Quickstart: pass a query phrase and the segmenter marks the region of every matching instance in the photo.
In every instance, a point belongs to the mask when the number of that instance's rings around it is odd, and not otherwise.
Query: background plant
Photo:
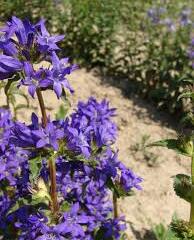
[[[193,27],[192,0],[185,5],[185,1],[180,0],[158,1],[134,1],[126,0],[112,1],[114,0],[104,1],[95,0],[73,1],[66,0],[56,1],[25,1],[19,0],[17,1],[3,1],[1,5],[1,19],[6,20],[13,13],[22,18],[27,17],[35,21],[40,16],[45,17],[48,21],[49,28],[52,32],[65,33],[65,40],[61,44],[64,54],[72,56],[77,61],[88,68],[99,67],[103,74],[113,77],[111,83],[123,88],[128,95],[137,93],[141,96],[150,100],[160,109],[168,109],[169,112],[179,114],[185,110],[183,101],[176,102],[177,96],[183,91],[179,79],[186,75],[190,75],[188,54],[187,49],[191,36],[191,32]],[[47,4],[47,8],[43,7]]]
[[[187,86],[186,90],[179,96],[178,101],[182,98],[187,98],[191,100],[192,110],[191,112],[188,112],[188,117],[184,120],[182,131],[179,135],[177,139],[168,139],[156,142],[149,146],[159,146],[166,147],[175,151],[178,153],[188,157],[191,162],[191,175],[181,174],[177,174],[174,178],[174,189],[177,196],[183,199],[189,203],[191,207],[190,208],[190,217],[189,222],[181,219],[175,219],[171,222],[170,229],[167,234],[166,239],[171,239],[171,235],[174,234],[173,239],[194,239],[194,190],[193,192],[194,186],[194,137],[193,126],[194,120],[193,116],[194,98],[194,82],[193,78],[189,79],[184,79],[184,82]]]

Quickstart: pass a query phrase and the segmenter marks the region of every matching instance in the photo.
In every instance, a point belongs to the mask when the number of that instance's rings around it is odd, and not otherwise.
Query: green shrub
[[[178,20],[180,17],[180,12],[186,7],[192,7],[192,1],[185,6],[185,1],[181,0],[168,0],[161,4],[161,1],[147,0],[148,1],[140,0],[136,1],[126,0],[108,0],[104,1],[100,0],[48,0],[14,0],[2,0],[0,6],[0,21],[7,20],[12,13],[21,18],[27,17],[35,22],[40,16],[48,19],[48,23],[52,32],[65,33],[65,39],[61,45],[64,54],[69,56],[81,65],[89,68],[98,67],[102,70],[103,74],[113,77],[113,81],[116,85],[124,82],[127,92],[137,94],[154,102],[156,106],[163,109],[167,109],[171,113],[179,113],[183,111],[183,102],[176,100],[178,95],[182,92],[182,88],[179,83],[179,79],[183,76],[190,74],[189,62],[187,52],[191,36],[192,27],[190,25],[183,27],[178,24]],[[147,16],[147,11],[151,8],[159,8],[164,6],[167,10],[160,15],[162,20],[172,19],[176,25],[176,31],[169,31],[168,26],[163,26],[166,24],[153,24]]]

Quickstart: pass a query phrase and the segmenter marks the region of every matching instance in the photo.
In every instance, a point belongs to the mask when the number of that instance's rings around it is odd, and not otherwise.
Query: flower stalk
[[[46,127],[47,123],[47,119],[46,110],[42,94],[40,88],[37,88],[36,92],[37,94],[38,99],[40,108],[41,109],[42,119],[42,124],[44,128]]]
[[[114,218],[118,218],[118,204],[117,197],[116,193],[113,192],[113,204]]]
[[[52,159],[49,159],[49,170],[51,186],[50,189],[51,201],[52,199],[51,207],[54,214],[54,216],[57,212],[59,208],[58,202],[57,199],[57,195],[56,178],[56,169],[55,162],[54,158],[50,158]],[[36,91],[40,107],[42,116],[42,124],[44,128],[47,126],[47,117],[46,110],[43,97],[40,89],[38,88]]]

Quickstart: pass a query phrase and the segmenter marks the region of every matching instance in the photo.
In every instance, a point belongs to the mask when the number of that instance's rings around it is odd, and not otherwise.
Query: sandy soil
[[[161,148],[156,148],[149,150],[158,157],[156,165],[149,167],[142,151],[135,153],[130,149],[135,144],[140,142],[143,135],[151,135],[150,141],[153,141],[174,136],[175,131],[163,125],[161,120],[152,120],[165,118],[149,105],[140,100],[129,99],[125,98],[117,88],[102,83],[99,78],[95,76],[92,72],[87,72],[83,69],[74,72],[70,78],[71,84],[75,90],[74,96],[69,98],[72,106],[75,106],[78,100],[86,100],[89,96],[93,96],[99,99],[106,98],[110,101],[112,106],[117,108],[117,115],[115,118],[119,128],[117,146],[120,150],[119,157],[123,162],[131,168],[144,179],[143,184],[143,191],[137,192],[136,196],[119,200],[119,207],[120,215],[125,215],[128,222],[130,222],[127,232],[130,240],[137,240],[146,239],[151,240],[151,236],[146,238],[147,231],[155,224],[162,222],[168,224],[171,220],[172,215],[175,213],[185,219],[189,217],[189,205],[174,195],[172,184],[172,176],[178,173],[188,173],[190,162],[186,158],[178,156],[172,151]],[[52,93],[48,92],[44,94],[46,101],[46,105],[50,108],[49,112],[51,115],[56,113],[60,104],[56,97]],[[20,115],[20,119],[29,119],[29,109],[27,109],[23,115]]]

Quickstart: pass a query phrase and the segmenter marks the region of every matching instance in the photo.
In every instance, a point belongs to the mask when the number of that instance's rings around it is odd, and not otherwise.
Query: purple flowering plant
[[[118,160],[118,151],[113,149],[113,145],[116,140],[117,128],[112,119],[115,115],[115,109],[111,108],[106,100],[99,102],[91,96],[87,102],[79,102],[76,110],[69,116],[64,118],[51,120],[47,115],[42,92],[48,90],[53,90],[58,98],[64,98],[65,91],[74,92],[67,78],[73,71],[77,69],[77,65],[70,65],[68,58],[59,59],[58,54],[59,49],[58,43],[65,36],[53,36],[47,31],[44,20],[32,25],[27,19],[23,21],[16,17],[12,17],[1,30],[0,50],[0,80],[6,82],[6,88],[10,88],[12,84],[17,84],[18,88],[26,86],[31,97],[37,97],[42,114],[41,118],[32,112],[31,123],[28,124],[14,120],[9,109],[0,108],[0,239],[14,239],[27,240],[32,239],[47,240],[51,239],[92,240],[117,240],[124,239],[124,233],[126,226],[124,218],[118,215],[117,198],[133,195],[134,188],[140,190],[142,179]],[[50,63],[50,67],[34,68],[44,60]]]

